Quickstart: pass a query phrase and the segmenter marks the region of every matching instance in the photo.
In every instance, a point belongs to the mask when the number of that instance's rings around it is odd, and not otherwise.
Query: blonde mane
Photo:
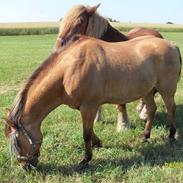
[[[86,7],[82,5],[75,5],[77,6],[73,6],[70,10],[64,17],[61,23],[61,25],[59,31],[59,32],[63,31],[63,30],[71,27],[75,22],[79,16],[83,12],[86,10]]]
[[[86,35],[91,36],[97,38],[101,38],[107,30],[109,22],[108,24],[108,22],[105,18],[101,16],[96,12],[89,18],[88,23],[88,25],[86,31]]]
[[[89,17],[88,22],[88,24],[86,30],[85,35],[90,36],[97,38],[101,38],[106,31],[108,27],[108,22],[105,18],[101,16],[96,12],[95,12]],[[60,26],[59,33],[66,34],[69,28],[70,29],[73,25],[78,19],[79,16],[84,12],[89,12],[89,11],[91,7],[88,6],[86,7],[82,5],[79,5],[72,7],[70,11],[65,15],[62,21]]]

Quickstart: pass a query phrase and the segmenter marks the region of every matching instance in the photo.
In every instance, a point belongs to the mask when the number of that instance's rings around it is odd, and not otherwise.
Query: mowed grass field
[[[145,124],[139,117],[135,109],[138,103],[137,101],[129,104],[128,109],[129,119],[132,124],[132,128],[120,133],[116,132],[117,111],[115,105],[104,105],[103,112],[103,117],[101,121],[95,124],[95,132],[101,139],[103,143],[103,148],[93,150],[93,159],[90,164],[90,166],[81,172],[76,171],[76,164],[82,159],[84,150],[82,134],[82,126],[79,112],[66,106],[59,107],[48,115],[42,124],[43,142],[41,150],[40,162],[38,166],[37,171],[33,171],[29,173],[25,172],[18,166],[15,160],[11,163],[8,151],[8,141],[4,135],[4,129],[3,122],[0,126],[0,183],[20,183],[28,182],[32,183],[43,182],[51,183],[60,182],[124,182],[129,183],[172,182],[183,182],[183,91],[183,78],[181,78],[178,84],[176,96],[177,109],[176,113],[177,131],[177,141],[170,145],[167,140],[168,130],[168,126],[166,112],[163,102],[159,96],[155,97],[158,109],[154,123],[151,138],[148,143],[141,143],[140,140]],[[11,106],[15,96],[19,88],[33,71],[50,53],[57,35],[48,35],[20,36],[0,36],[0,118],[5,115],[4,109]],[[180,48],[183,55],[183,32],[161,32],[165,38],[176,42]]]

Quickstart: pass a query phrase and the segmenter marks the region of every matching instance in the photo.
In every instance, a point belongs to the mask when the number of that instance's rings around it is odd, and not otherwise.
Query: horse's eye
[[[79,25],[83,24],[84,20],[83,18],[80,18],[77,23],[77,25]]]

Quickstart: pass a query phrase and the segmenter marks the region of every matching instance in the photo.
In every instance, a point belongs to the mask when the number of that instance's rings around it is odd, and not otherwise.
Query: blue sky
[[[61,0],[1,0],[0,9],[0,22],[28,22],[33,21],[31,22],[38,21],[56,21],[60,19],[72,6],[77,4],[94,5],[101,3],[101,5],[98,10],[100,14],[107,17],[111,17],[114,19],[124,22],[141,22],[164,23],[170,21],[175,23],[179,23],[183,24],[183,0],[69,0],[65,1]]]

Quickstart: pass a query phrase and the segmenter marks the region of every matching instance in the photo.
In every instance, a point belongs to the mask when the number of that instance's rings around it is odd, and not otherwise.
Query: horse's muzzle
[[[38,162],[38,157],[34,157],[34,158],[28,161],[22,162],[20,162],[21,165],[24,170],[28,171],[35,170],[37,166]]]

